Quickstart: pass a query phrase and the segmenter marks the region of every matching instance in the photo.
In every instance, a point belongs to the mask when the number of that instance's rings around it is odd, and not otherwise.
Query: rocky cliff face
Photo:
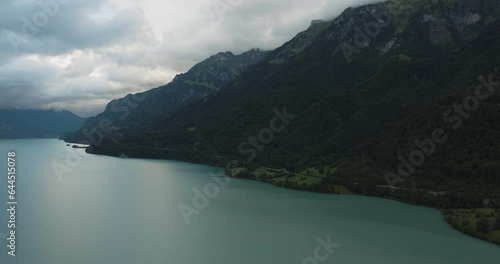
[[[334,54],[342,56],[350,62],[355,59],[359,53],[378,52],[379,56],[389,56],[402,54],[406,56],[425,57],[437,55],[444,51],[458,48],[467,42],[477,37],[483,28],[500,17],[500,9],[498,1],[488,0],[461,0],[449,1],[431,0],[427,1],[419,0],[393,0],[385,2],[348,9],[340,16],[334,20],[323,39],[317,39],[318,45],[329,43],[335,49]]]

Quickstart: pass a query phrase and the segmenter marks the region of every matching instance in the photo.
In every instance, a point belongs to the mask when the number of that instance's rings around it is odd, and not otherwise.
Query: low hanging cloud
[[[310,1],[294,0],[186,0],[182,1],[162,0],[85,0],[5,0],[0,11],[0,108],[35,109],[66,109],[83,116],[90,116],[102,111],[110,100],[166,84],[178,73],[186,71],[196,63],[220,51],[231,51],[238,53],[254,48],[269,50],[278,47],[308,26],[312,19],[332,19],[348,7],[376,1],[362,0],[314,0]]]

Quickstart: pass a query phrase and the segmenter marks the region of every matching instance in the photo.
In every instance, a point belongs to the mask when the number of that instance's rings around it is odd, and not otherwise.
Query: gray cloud
[[[129,93],[142,91],[169,82],[177,73],[187,71],[191,66],[215,53],[228,50],[238,53],[252,48],[273,49],[279,46],[307,27],[312,19],[332,19],[348,7],[374,1],[365,0],[314,0],[310,1],[294,0],[277,0],[273,1],[255,0],[186,0],[182,1],[164,0],[85,0],[26,0],[22,1],[6,0],[0,11],[0,108],[6,108],[67,109],[83,116],[90,116],[103,110],[106,103]],[[220,4],[229,8],[222,13],[215,8]]]

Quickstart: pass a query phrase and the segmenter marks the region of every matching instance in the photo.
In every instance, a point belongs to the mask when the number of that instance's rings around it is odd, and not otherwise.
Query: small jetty
[[[77,149],[86,149],[90,146],[82,145],[73,145],[72,148]]]

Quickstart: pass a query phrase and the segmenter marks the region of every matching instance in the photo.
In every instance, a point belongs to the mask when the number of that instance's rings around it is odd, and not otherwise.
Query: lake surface
[[[317,252],[323,261],[317,263],[369,264],[497,263],[500,258],[500,247],[460,234],[447,225],[438,211],[382,199],[354,196],[342,196],[307,193],[279,188],[258,182],[234,179],[217,194],[213,188],[215,182],[210,173],[221,173],[221,169],[208,166],[169,161],[125,159],[85,154],[84,149],[74,150],[57,140],[0,140],[0,200],[7,209],[6,153],[11,150],[17,151],[18,180],[17,185],[17,249],[15,258],[7,255],[6,238],[1,238],[0,263],[45,264],[133,264],[141,263],[204,264],[239,264],[314,263],[310,257],[314,258],[315,249],[321,246],[320,239],[338,244],[332,253],[322,250]],[[193,203],[194,189],[203,190],[208,185],[210,199],[207,207],[190,216],[188,225],[179,208],[183,204],[197,210]],[[7,211],[0,212],[0,233],[7,233]],[[55,163],[72,170],[58,177],[53,167]],[[66,159],[73,150],[79,153],[80,159]],[[228,181],[219,176],[218,181]]]

